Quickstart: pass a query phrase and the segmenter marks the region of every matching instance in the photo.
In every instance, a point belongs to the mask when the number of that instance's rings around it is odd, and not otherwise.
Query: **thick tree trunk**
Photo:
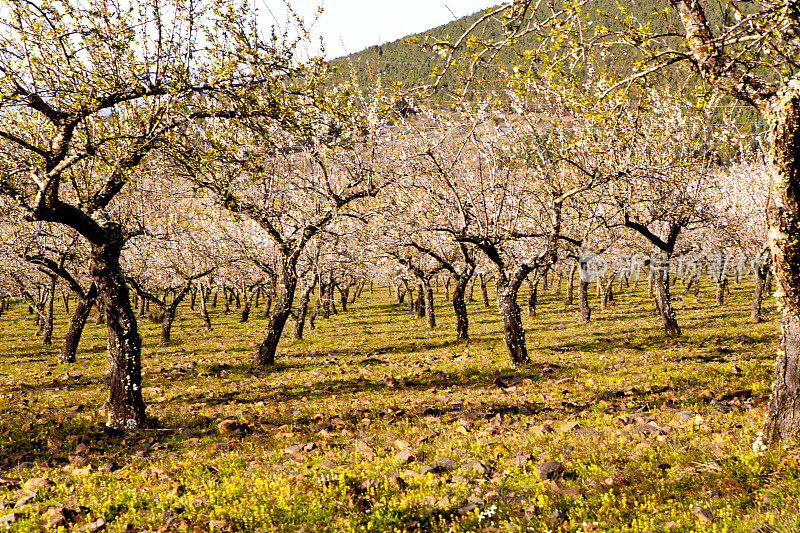
[[[655,302],[657,311],[663,323],[666,335],[673,337],[682,335],[679,327],[670,294],[670,284],[669,273],[666,271],[654,271],[651,277],[653,282]]]
[[[107,404],[108,416],[107,425],[119,429],[140,427],[146,423],[145,406],[142,396],[141,367],[141,344],[136,317],[130,304],[129,293],[119,261],[123,242],[119,231],[113,228],[108,231],[112,234],[104,245],[92,245],[92,276],[98,290],[98,301],[104,311],[108,337],[108,348],[110,360],[110,397]]]
[[[780,91],[771,106],[769,115],[771,143],[771,170],[770,205],[768,209],[768,238],[772,256],[772,264],[779,308],[782,313],[780,346],[777,355],[768,412],[762,432],[762,440],[767,444],[779,441],[796,440],[800,435],[800,93],[787,86]]]
[[[281,272],[281,276],[276,288],[277,293],[275,297],[265,337],[258,349],[253,365],[257,367],[262,367],[274,365],[276,350],[286,323],[291,313],[297,281],[294,265],[284,264]]]
[[[425,301],[425,289],[421,283],[417,287],[417,296],[414,307],[414,311],[416,312],[418,318],[423,318],[426,316]]]
[[[591,308],[589,302],[588,289],[589,291],[589,281],[579,280],[578,287],[579,319],[579,323],[585,324],[591,321]]]
[[[528,363],[530,362],[526,346],[524,330],[522,325],[520,309],[517,301],[518,287],[513,286],[511,283],[503,284],[498,276],[496,284],[498,309],[500,315],[503,323],[504,337],[512,362],[515,366]]]
[[[724,299],[726,290],[728,283],[728,278],[726,274],[722,279],[717,281],[717,289],[716,291],[715,306],[720,307],[724,305]]]
[[[97,291],[96,286],[93,282],[84,297],[77,296],[75,308],[70,320],[65,338],[59,358],[59,363],[75,363],[77,351],[82,333],[91,311],[97,297]]]
[[[465,297],[466,287],[470,280],[470,276],[464,276],[456,281],[453,288],[452,301],[452,305],[454,310],[456,321],[456,336],[457,340],[468,340],[469,336],[468,332],[469,326],[469,322]]]

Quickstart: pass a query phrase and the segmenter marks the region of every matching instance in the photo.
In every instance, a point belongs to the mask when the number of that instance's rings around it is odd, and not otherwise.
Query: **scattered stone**
[[[727,413],[731,411],[731,407],[721,402],[712,399],[710,403],[713,406],[724,413]]]
[[[581,489],[578,487],[568,487],[560,481],[556,479],[552,479],[554,480],[550,480],[549,484],[552,491],[555,495],[563,496],[567,496],[571,498],[578,498],[581,494]]]
[[[305,445],[306,444],[297,444],[299,445],[294,445],[288,446],[284,449],[284,453],[290,455],[294,455],[302,451]]]
[[[37,497],[38,493],[38,489],[36,489],[30,492],[29,492],[16,501],[15,506],[14,504],[14,509],[19,509],[32,501]]]
[[[553,433],[555,431],[550,425],[546,424],[542,424],[540,425],[532,426],[531,430],[537,435],[545,435]]]
[[[423,466],[420,470],[420,474],[424,475],[429,473],[438,474],[445,473],[456,469],[457,467],[453,461],[446,457],[440,457],[435,461],[428,465]]]
[[[477,473],[481,475],[487,475],[491,474],[492,470],[491,468],[480,461],[476,460],[461,466],[461,470],[468,471],[472,471]]]
[[[55,486],[53,482],[46,478],[37,477],[39,478],[32,478],[26,481],[23,486],[26,490],[31,491],[38,489],[46,489]]]
[[[561,426],[560,425],[559,431],[564,432],[571,432],[582,428],[582,426],[576,421],[572,421],[566,423]]]
[[[395,454],[394,458],[395,460],[404,464],[408,464],[416,460],[416,456],[411,450],[405,449]]]
[[[536,469],[541,479],[545,480],[547,479],[551,479],[563,473],[564,469],[564,465],[557,461],[546,461],[546,462],[536,465]]]
[[[365,442],[361,440],[357,440],[354,444],[357,451],[365,458],[370,460],[375,458],[376,454],[374,450],[370,445]]]
[[[238,437],[244,436],[250,429],[247,424],[231,419],[225,419],[219,423],[217,427],[220,435]]]
[[[468,484],[468,479],[462,476],[458,475],[455,475],[451,477],[451,481],[454,483]]]
[[[115,471],[120,469],[120,467],[117,463],[113,461],[109,461],[100,466],[98,470],[101,472],[107,473]]]
[[[41,517],[45,526],[49,528],[64,527],[74,519],[77,513],[75,511],[61,507],[50,507]]]
[[[696,506],[691,509],[691,514],[695,516],[698,522],[707,525],[713,523],[714,519],[713,515],[710,510],[697,506]]]
[[[82,455],[69,455],[68,458],[70,464],[75,467],[84,467],[88,463],[88,459]]]
[[[520,466],[524,466],[532,460],[532,456],[529,454],[520,454],[511,459],[509,463],[511,465]]]
[[[0,526],[5,526],[6,528],[10,528],[10,524],[12,524],[18,520],[22,515],[13,512],[5,515],[0,516]]]
[[[209,526],[212,531],[220,531],[228,529],[228,523],[226,520],[218,519],[216,520],[212,520],[209,522]]]

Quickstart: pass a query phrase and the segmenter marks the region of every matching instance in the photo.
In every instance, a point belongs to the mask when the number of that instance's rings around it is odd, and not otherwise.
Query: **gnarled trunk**
[[[780,346],[777,355],[768,412],[762,432],[762,439],[767,443],[800,438],[800,94],[790,88],[784,88],[772,104],[769,115],[771,143],[771,168],[770,205],[768,209],[769,239],[777,300],[782,313]]]
[[[659,271],[654,273],[652,277],[654,289],[656,308],[664,326],[665,332],[668,336],[680,336],[681,332],[672,303],[670,292],[670,283],[668,271]]]
[[[82,333],[91,311],[97,297],[97,292],[96,285],[93,283],[83,297],[78,295],[74,311],[71,317],[61,352],[58,361],[61,363],[75,363],[77,351]]]
[[[93,244],[92,249],[92,276],[98,291],[98,303],[102,305],[107,329],[110,364],[110,396],[107,406],[108,416],[107,425],[116,428],[134,428],[142,426],[146,422],[145,405],[142,397],[141,366],[141,344],[136,317],[130,304],[129,293],[119,261],[122,247],[121,232],[113,228],[108,230],[110,235],[104,244]]]
[[[286,323],[291,313],[291,308],[293,303],[297,281],[295,266],[284,259],[284,263],[276,290],[276,295],[264,339],[259,346],[253,365],[259,367],[274,365],[276,350]]]
[[[498,309],[500,315],[503,323],[504,337],[513,365],[525,364],[530,362],[526,346],[524,330],[522,325],[520,309],[517,300],[519,286],[509,282],[503,283],[498,275],[496,285]]]

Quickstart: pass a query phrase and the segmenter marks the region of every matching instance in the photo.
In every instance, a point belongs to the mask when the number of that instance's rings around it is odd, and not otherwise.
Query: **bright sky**
[[[334,58],[360,51],[373,45],[390,42],[410,34],[418,33],[501,3],[501,0],[405,0],[401,1],[385,0],[296,0],[289,2],[309,26],[314,18],[317,7],[322,6],[324,10],[310,30],[316,43],[321,36],[325,44],[327,58]],[[287,20],[285,7],[277,0],[255,0],[255,6],[262,14],[261,19],[266,24],[274,24],[282,29],[286,27]],[[318,53],[317,49],[310,53]]]

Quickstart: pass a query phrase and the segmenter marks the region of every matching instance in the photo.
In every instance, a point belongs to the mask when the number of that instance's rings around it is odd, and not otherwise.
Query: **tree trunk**
[[[426,307],[425,303],[426,295],[425,297],[426,290],[422,283],[419,283],[417,287],[417,296],[414,309],[416,312],[418,318],[424,318],[426,315]]]
[[[258,349],[253,365],[257,367],[262,367],[274,365],[276,350],[286,323],[291,313],[297,281],[294,265],[288,263],[288,259],[284,259],[284,263],[279,281],[276,287],[276,294],[265,337]]]
[[[488,308],[491,306],[490,303],[485,275],[483,274],[479,274],[480,285],[484,307]]]
[[[171,328],[177,312],[177,309],[180,303],[191,289],[191,282],[188,282],[180,292],[176,294],[174,298],[169,305],[165,305],[163,309],[164,315],[161,325],[161,344],[165,346],[169,345],[171,341]]]
[[[750,316],[754,323],[760,323],[762,320],[762,305],[766,284],[767,278],[770,272],[770,262],[768,261],[763,264],[759,264],[756,270],[756,282],[751,301],[750,312]]]
[[[538,286],[541,278],[537,276],[534,281],[530,283],[529,290],[529,295],[527,300],[528,312],[529,317],[535,317],[537,313],[538,293]]]
[[[107,404],[108,412],[107,426],[120,429],[131,429],[142,426],[146,422],[145,405],[142,397],[141,362],[141,339],[138,332],[138,326],[135,314],[130,304],[129,293],[119,261],[123,242],[120,230],[112,228],[107,242],[101,245],[96,244],[92,245],[92,276],[98,291],[98,304],[102,305],[107,329],[110,364],[110,397]]]
[[[800,437],[800,93],[786,86],[778,94],[771,107],[769,115],[771,146],[771,169],[770,203],[767,213],[769,229],[768,236],[779,308],[782,312],[780,346],[777,355],[768,412],[762,432],[762,440],[767,444],[779,441],[793,440]]]
[[[82,333],[91,311],[97,297],[97,291],[96,286],[93,282],[89,289],[83,297],[77,296],[75,308],[70,320],[61,352],[58,361],[61,363],[75,363],[77,351]]]
[[[565,307],[573,306],[574,300],[574,283],[576,273],[578,268],[578,264],[576,263],[570,268],[570,272],[568,278],[567,292],[565,302]]]
[[[670,283],[668,271],[664,271],[656,270],[651,277],[654,286],[655,300],[657,311],[661,318],[666,334],[671,337],[681,335],[681,332],[672,303],[670,292]]]
[[[591,308],[589,302],[588,289],[589,291],[589,281],[579,280],[578,286],[579,316],[579,323],[585,324],[591,321]]]
[[[524,330],[522,325],[520,309],[517,300],[518,287],[514,287],[512,283],[503,284],[498,275],[496,284],[498,308],[503,324],[504,333],[504,337],[512,362],[515,366],[528,363],[530,362],[527,351]]]
[[[54,324],[54,303],[57,278],[55,275],[49,275],[49,284],[46,290],[44,316],[42,332],[42,342],[44,345],[48,345],[52,344],[52,336]]]
[[[452,299],[452,305],[455,313],[457,330],[456,335],[457,340],[469,340],[468,330],[469,328],[469,323],[465,298],[466,287],[470,280],[470,277],[466,275],[456,279],[453,290]]]
[[[62,295],[62,300],[65,314],[69,314],[70,312],[70,307],[69,302],[70,294],[67,292],[63,292]],[[2,311],[0,308],[0,312]]]
[[[253,301],[257,294],[259,290],[252,290],[248,292],[247,288],[243,286],[243,294],[244,304],[242,308],[241,307],[240,323],[247,323],[249,319],[251,308],[253,304]]]
[[[349,299],[350,285],[343,287],[339,289],[340,293],[340,300],[342,312],[347,312],[347,306]]]
[[[207,289],[202,286],[198,288],[200,296],[200,314],[206,329],[210,331],[212,327],[207,307],[207,299],[211,292],[210,288]]]
[[[428,326],[431,330],[436,327],[436,322],[433,290],[429,281],[427,281],[422,284],[424,296],[423,300],[424,306],[424,311]]]
[[[313,280],[301,293],[295,318],[294,329],[294,337],[297,339],[303,339],[304,327],[310,298],[317,282],[317,277],[314,276]]]
[[[717,289],[716,291],[715,306],[720,307],[724,305],[724,299],[725,293],[728,283],[728,279],[727,275],[724,275],[721,280],[717,281]]]

